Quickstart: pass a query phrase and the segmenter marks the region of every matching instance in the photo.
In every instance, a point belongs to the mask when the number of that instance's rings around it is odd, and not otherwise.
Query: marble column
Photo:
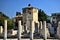
[[[58,23],[57,31],[57,35],[60,40],[60,20]]]
[[[4,23],[4,40],[7,40],[7,20],[5,20]]]
[[[18,21],[18,40],[21,40],[21,36],[22,30],[21,21]]]
[[[42,21],[40,21],[39,24],[39,32],[41,36],[42,34]]]
[[[44,39],[46,40],[47,39],[46,28],[46,21],[44,21]]]
[[[4,33],[3,32],[3,29],[1,25],[0,27],[0,34]]]
[[[40,21],[40,27],[42,30],[42,21]]]
[[[30,28],[30,40],[33,40],[33,36],[34,30],[34,21],[31,21],[30,24],[31,25]]]

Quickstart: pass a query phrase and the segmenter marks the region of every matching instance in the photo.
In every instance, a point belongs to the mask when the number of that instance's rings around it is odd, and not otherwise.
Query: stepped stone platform
[[[9,40],[19,40],[17,38],[15,39],[6,39]],[[45,39],[48,40],[60,40],[58,39]],[[32,39],[35,40],[45,40],[43,39]],[[20,39],[23,40],[31,40],[29,39]],[[0,39],[0,40],[4,40],[2,39]]]

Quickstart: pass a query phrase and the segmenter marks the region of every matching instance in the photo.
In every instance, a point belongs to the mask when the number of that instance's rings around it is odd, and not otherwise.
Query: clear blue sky
[[[30,4],[34,7],[41,9],[48,15],[51,15],[51,13],[60,12],[60,0],[0,0],[0,12],[3,12],[4,13],[11,18],[16,16],[16,12],[19,11],[17,12],[22,12],[22,8],[26,7],[29,3]]]

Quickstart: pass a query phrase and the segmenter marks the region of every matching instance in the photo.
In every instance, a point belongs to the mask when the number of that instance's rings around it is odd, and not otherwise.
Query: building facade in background
[[[14,29],[17,30],[18,28],[18,21],[21,20],[22,21],[22,16],[20,12],[16,12],[16,18],[15,16],[13,20],[14,22]],[[24,24],[22,22],[20,23]]]
[[[52,13],[52,21],[58,22],[59,20],[60,22],[60,13]]]
[[[29,3],[28,7],[23,8],[22,10],[23,14],[22,13],[23,17],[22,15],[23,19],[24,31],[24,33],[27,29],[29,32],[30,28],[30,22],[34,21],[36,25],[37,25],[35,29],[37,28],[38,24],[38,9],[34,7],[32,7]]]

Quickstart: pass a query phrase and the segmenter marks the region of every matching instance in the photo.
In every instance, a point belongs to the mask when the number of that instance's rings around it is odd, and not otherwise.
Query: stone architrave
[[[30,29],[30,40],[33,40],[33,36],[34,30],[34,21],[30,21],[30,26],[31,24]]]
[[[4,40],[7,40],[7,20],[5,20],[4,23]]]
[[[21,21],[18,21],[18,40],[21,40],[21,36],[22,30]]]
[[[58,23],[57,31],[57,35],[60,40],[60,20]]]

